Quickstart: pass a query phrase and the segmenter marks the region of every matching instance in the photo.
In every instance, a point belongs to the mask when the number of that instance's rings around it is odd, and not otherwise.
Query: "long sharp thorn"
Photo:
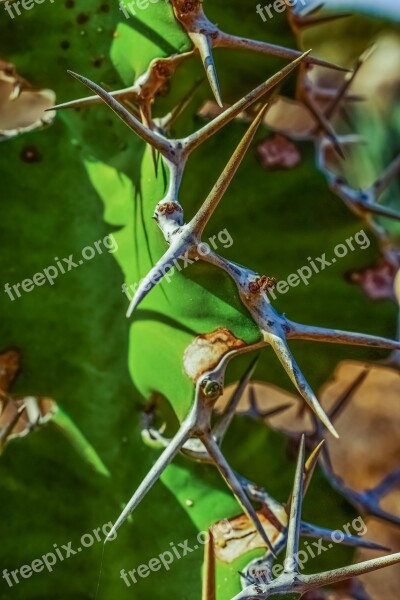
[[[312,98],[306,98],[306,104],[312,114],[317,121],[319,125],[319,129],[325,133],[325,134],[331,142],[334,148],[340,157],[345,160],[346,156],[339,142],[335,131],[333,127],[329,121],[322,112],[321,113],[318,107],[316,107]]]
[[[301,55],[301,52],[281,46],[232,35],[220,32],[220,34],[213,47],[223,47],[248,50],[258,52],[272,56],[291,60]],[[319,66],[344,72],[348,72],[349,70],[324,60],[319,59],[310,55],[307,59],[307,64]]]
[[[367,59],[370,54],[366,52],[359,58],[354,68],[353,72],[347,74],[344,81],[342,85],[339,89],[336,96],[329,105],[325,111],[325,116],[328,120],[332,118],[336,110],[346,95],[360,70],[364,63]]]
[[[387,475],[372,491],[373,495],[378,498],[381,498],[386,495],[394,488],[400,485],[400,469],[398,469],[393,472]]]
[[[116,532],[138,505],[145,496],[159,479],[163,472],[176,456],[190,435],[190,427],[184,422],[178,432],[160,456],[141,483],[136,491],[113,526],[105,541],[106,542],[113,538]]]
[[[310,484],[322,450],[326,440],[322,440],[312,452],[305,464],[304,474],[303,497],[305,496],[308,490]]]
[[[167,116],[161,119],[162,127],[167,129],[171,127],[184,111],[190,103],[194,97],[196,93],[203,83],[202,79],[198,80],[195,83],[189,91],[183,98],[172,110]]]
[[[157,284],[164,278],[166,274],[173,266],[173,261],[178,259],[185,253],[185,245],[178,243],[169,247],[163,256],[150,271],[141,281],[130,303],[127,313],[127,317],[129,318],[140,303]]]
[[[317,26],[337,20],[351,17],[353,15],[350,13],[340,13],[342,14],[329,15],[318,17],[305,17],[298,21],[298,24],[301,28]]]
[[[388,556],[372,559],[367,561],[330,571],[324,572],[319,574],[305,575],[300,575],[301,581],[307,589],[311,589],[340,582],[351,578],[396,564],[400,562],[400,553],[396,553]]]
[[[128,111],[125,107],[102,88],[90,80],[69,70],[69,74],[74,77],[94,92],[98,94],[102,101],[110,107],[124,123],[128,125],[136,134],[153,147],[158,149],[164,155],[168,156],[170,149],[168,141],[161,136],[145,127],[141,122]]]
[[[374,542],[355,535],[348,535],[346,534],[340,543],[345,545],[369,549],[371,550],[388,551],[391,549]],[[302,522],[301,527],[301,534],[307,537],[318,538],[330,541],[332,541],[332,534],[334,533],[332,530],[313,525],[306,522]]]
[[[322,440],[315,449],[314,449],[304,465],[303,482],[303,499],[307,492],[313,476],[320,454],[325,443],[325,440]],[[291,505],[292,501],[292,494],[287,503],[286,507],[286,511],[290,512]]]
[[[198,131],[187,138],[187,143],[190,149],[194,149],[217,132],[237,116],[263,97],[268,92],[272,90],[278,85],[304,61],[311,51],[307,51],[301,55],[277,73],[264,82],[226,110],[204,126]]]
[[[210,219],[229,186],[254,138],[258,128],[262,122],[268,106],[264,106],[254,120],[239,144],[223,172],[198,212],[188,226],[200,237]]]
[[[202,440],[223,478],[232,491],[245,513],[255,526],[258,533],[273,555],[275,557],[275,551],[259,519],[256,512],[244,491],[238,479],[226,460],[215,440],[210,436],[204,436]]]
[[[374,507],[367,507],[370,515],[388,522],[389,523],[396,526],[400,526],[400,517],[399,517],[388,512],[378,506]]]
[[[209,530],[209,537],[206,544],[205,548],[204,567],[204,580],[203,587],[202,600],[216,600],[216,585],[215,562],[215,552],[214,539],[211,528]]]
[[[97,104],[101,104],[102,100],[98,95],[93,96],[71,101],[54,106],[47,110],[60,110],[89,107]],[[128,96],[133,96],[134,94],[132,87],[123,89],[109,92],[110,96],[118,100],[122,100]]]
[[[229,427],[235,414],[238,405],[248,384],[252,377],[259,361],[259,357],[257,355],[246,370],[225,408],[218,422],[213,430],[213,436],[220,444]]]
[[[288,321],[291,330],[286,334],[289,339],[298,339],[310,341],[316,341],[328,343],[335,343],[339,344],[359,346],[376,347],[395,350],[400,349],[400,341],[391,340],[381,337],[338,330],[311,326],[309,326]]]
[[[329,415],[331,421],[334,422],[342,412],[355,393],[360,387],[365,380],[371,370],[368,367],[363,370],[344,392],[340,395],[333,408],[330,410]]]
[[[358,208],[365,212],[374,214],[380,216],[398,221],[400,220],[400,213],[396,211],[382,205],[375,203],[360,202],[354,201]]]
[[[205,69],[208,80],[215,98],[218,104],[222,108],[223,106],[218,79],[212,51],[212,43],[208,35],[201,33],[192,33],[188,33],[194,45],[197,49],[199,53]]]
[[[297,559],[299,548],[301,525],[301,511],[303,494],[304,474],[305,448],[305,438],[302,434],[294,482],[287,535],[287,544],[285,564],[285,571],[291,573],[295,572],[298,573],[298,563]]]
[[[294,358],[291,353],[286,341],[282,338],[275,334],[270,334],[267,339],[268,342],[272,347],[291,380],[303,398],[311,409],[318,417],[335,438],[339,438],[338,434],[326,414],[322,408],[308,383],[304,377]]]
[[[375,198],[378,198],[400,173],[400,154],[386,170],[382,177],[377,180],[373,186],[373,190],[375,194]]]

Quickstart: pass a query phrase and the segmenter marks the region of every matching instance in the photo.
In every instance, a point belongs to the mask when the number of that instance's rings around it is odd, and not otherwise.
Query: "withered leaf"
[[[0,141],[14,137],[19,134],[37,129],[50,124],[56,115],[54,111],[45,112],[45,110],[50,108],[55,105],[55,93],[49,89],[35,89],[23,78],[16,71],[15,66],[0,59]]]

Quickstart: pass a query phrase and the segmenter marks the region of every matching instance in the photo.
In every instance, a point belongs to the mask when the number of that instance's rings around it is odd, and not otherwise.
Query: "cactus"
[[[67,61],[58,55],[46,61],[55,79],[38,82],[40,69],[31,74],[37,85],[56,87],[58,120],[50,129],[28,134],[48,158],[57,143],[68,170],[64,183],[45,192],[46,204],[57,202],[76,223],[66,228],[77,249],[107,232],[99,210],[99,198],[104,206],[104,221],[113,228],[118,251],[102,265],[94,266],[88,282],[80,275],[80,286],[87,294],[77,317],[71,307],[76,291],[72,281],[59,305],[67,312],[72,334],[58,324],[53,343],[66,336],[59,348],[68,356],[68,374],[74,374],[75,353],[82,363],[71,383],[54,379],[39,378],[35,385],[51,384],[48,392],[79,421],[79,431],[70,418],[62,422],[66,433],[75,432],[91,459],[82,478],[86,507],[95,505],[99,490],[104,497],[93,516],[109,521],[111,498],[117,509],[131,489],[132,462],[140,457],[148,471],[109,532],[105,541],[119,540],[104,547],[106,573],[101,572],[99,594],[114,590],[122,561],[143,560],[139,550],[132,550],[132,539],[157,534],[158,553],[169,548],[172,533],[186,535],[194,529],[210,531],[202,582],[179,576],[173,582],[158,574],[168,594],[183,598],[192,595],[226,600],[284,595],[296,596],[400,561],[399,553],[341,568],[330,562],[351,554],[321,557],[319,565],[330,569],[316,574],[302,574],[296,561],[300,535],[328,539],[354,505],[385,520],[397,521],[367,495],[356,494],[334,476],[323,441],[324,435],[338,436],[333,422],[338,408],[326,413],[291,352],[290,339],[399,351],[400,342],[371,333],[389,330],[392,316],[369,306],[370,316],[356,321],[372,332],[363,334],[296,323],[273,307],[269,295],[277,283],[264,255],[267,249],[275,259],[285,254],[285,234],[297,207],[287,207],[286,193],[293,193],[294,177],[277,173],[265,174],[247,158],[255,137],[297,77],[297,106],[307,110],[314,125],[302,138],[314,144],[306,153],[301,176],[310,188],[306,200],[312,203],[316,194],[328,197],[328,185],[372,231],[391,260],[396,248],[379,216],[397,220],[400,214],[377,201],[399,172],[398,158],[366,192],[358,192],[331,167],[330,156],[342,161],[348,147],[359,141],[356,135],[337,135],[332,119],[347,100],[350,85],[367,58],[364,54],[351,73],[306,51],[226,33],[207,17],[208,4],[197,1],[172,0],[149,5],[132,23],[120,22],[111,41],[119,7],[97,12],[97,4],[90,1],[85,21],[71,2],[60,8],[43,6],[43,16],[30,20],[38,27],[49,18],[47,36],[63,49],[67,43],[95,53],[92,69],[85,68],[76,51]],[[310,412],[315,432],[299,439],[299,453],[292,494],[284,505],[273,498],[287,493],[291,469],[283,450],[284,437],[266,429],[255,409],[255,423],[233,419],[242,394],[256,370],[260,377],[285,382],[272,364],[271,347],[299,396],[299,407]],[[241,509],[256,540],[251,552],[245,548],[228,563],[216,557],[215,529],[223,519],[233,519]],[[214,222],[227,232],[224,209],[232,197],[229,231],[241,220],[253,230],[245,237],[248,247],[229,255],[258,264],[251,269],[219,254],[208,236]],[[302,520],[301,505],[318,463],[339,494],[335,496],[318,473],[327,529]],[[229,65],[231,52],[246,52],[255,60],[250,81],[257,79],[258,86],[238,83],[235,75],[224,89],[224,68],[218,67],[218,48],[226,49],[222,65]],[[308,74],[316,66],[341,74],[343,82],[322,109]],[[334,271],[329,288],[321,289],[321,305],[334,295],[339,308],[326,325],[338,326],[351,293]],[[4,344],[21,346],[30,356],[41,337],[40,328],[26,334],[19,327],[6,333]],[[329,238],[332,242],[357,231],[358,224],[341,210],[332,213],[338,228]],[[219,108],[217,116],[199,125],[199,117],[188,110],[212,94]],[[326,21],[326,17],[303,16],[294,10],[288,16],[298,46],[302,28]],[[289,301],[297,319],[328,320],[317,298],[301,310]],[[253,580],[254,565],[265,575],[286,546],[284,574],[274,579]],[[70,12],[84,34],[67,39],[56,15]],[[228,381],[236,380],[244,368],[239,385],[221,413],[215,407]],[[277,194],[280,239],[270,243],[269,218]],[[51,178],[51,168],[45,161],[31,187],[36,195]],[[314,379],[317,386],[325,379],[339,355],[327,354]],[[154,515],[155,500],[143,499],[160,478],[168,492],[158,489],[161,516]],[[372,541],[345,534],[343,545],[382,550]],[[258,458],[248,474],[237,467],[247,465],[242,454],[253,435],[252,450]],[[75,534],[90,529],[82,509],[72,513]],[[87,415],[70,398],[81,385],[83,375]],[[80,83],[91,89],[92,97],[69,100]],[[319,351],[303,347],[303,363],[318,361]],[[142,519],[121,527],[141,502]],[[53,440],[45,432],[37,444],[39,456]],[[121,318],[124,301],[119,285],[130,300],[126,322]],[[397,481],[394,477],[377,487],[377,498]],[[132,397],[144,411],[144,424],[132,410]],[[266,198],[252,181],[257,168],[257,182],[268,183]],[[31,314],[27,299],[22,298],[22,323]],[[66,451],[68,464],[79,470],[78,457]],[[167,527],[170,511],[178,517],[174,531]],[[123,88],[109,70],[111,61],[123,80]],[[49,227],[57,223],[57,208],[50,208]],[[16,156],[23,137],[8,142]],[[285,42],[291,40],[290,30],[279,20]],[[145,597],[154,584],[142,585],[137,597]],[[243,74],[251,61],[238,59],[238,68]],[[242,449],[236,449],[230,430],[234,427]],[[118,91],[105,90],[101,80],[111,81]],[[311,253],[299,232],[296,238],[307,254]],[[15,220],[22,223],[26,211],[19,207]],[[52,321],[59,310],[57,303],[50,302]],[[83,332],[90,331],[90,340],[78,345]],[[95,583],[86,581],[86,594],[93,593]],[[197,83],[203,71],[210,87]],[[23,63],[18,52],[6,59]],[[243,134],[242,118],[252,121]],[[256,272],[259,265],[269,270],[266,276]],[[168,423],[166,433],[159,426],[160,418]],[[306,439],[312,455],[305,461]],[[15,305],[5,307],[16,319]],[[11,474],[14,461],[2,467]],[[339,493],[350,501],[343,508]],[[127,590],[118,588],[117,596],[125,597]],[[154,446],[163,450],[155,461]],[[96,130],[103,132],[112,130],[99,140]],[[354,317],[347,312],[344,328]],[[126,423],[118,417],[121,405]],[[308,232],[316,223],[309,217]],[[77,83],[66,77],[66,67]],[[7,182],[13,193],[16,181]],[[277,255],[276,242],[284,244]],[[31,366],[41,367],[31,356]],[[68,478],[58,488],[61,495]],[[298,214],[309,215],[308,206]],[[295,219],[295,230],[303,225]],[[110,472],[111,482],[102,480]]]

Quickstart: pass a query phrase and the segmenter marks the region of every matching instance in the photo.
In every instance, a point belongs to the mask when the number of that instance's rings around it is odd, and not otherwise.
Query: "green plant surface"
[[[124,318],[128,302],[121,285],[137,282],[163,253],[166,245],[151,215],[166,187],[161,168],[156,176],[150,152],[102,106],[85,111],[60,113],[52,127],[8,141],[1,154],[3,210],[1,225],[3,248],[13,249],[0,255],[2,283],[18,283],[54,262],[54,257],[79,256],[83,248],[113,232],[119,250],[114,254],[104,253],[86,265],[12,302],[4,292],[0,297],[2,321],[1,348],[16,346],[22,351],[22,370],[13,392],[51,396],[88,441],[112,477],[107,478],[96,471],[52,424],[9,445],[0,462],[1,532],[1,564],[11,571],[72,540],[76,548],[82,535],[113,520],[156,459],[157,452],[142,444],[139,413],[153,391],[166,396],[180,420],[186,415],[193,398],[194,386],[182,370],[182,353],[195,336],[224,325],[248,343],[258,338],[258,331],[229,280],[211,267],[195,264],[154,289],[131,321]],[[94,598],[100,575],[98,598],[144,599],[156,593],[157,598],[200,599],[202,555],[201,550],[127,589],[120,577],[120,569],[134,569],[169,549],[170,543],[190,539],[219,519],[237,515],[240,509],[213,468],[178,458],[103,554],[101,542],[55,566],[53,573],[39,573],[11,588],[0,579],[0,599]],[[103,3],[111,9],[106,13],[98,1],[88,0],[83,11],[77,4],[69,10],[64,2],[46,3],[5,25],[6,15],[1,15],[0,57],[16,64],[19,72],[35,85],[55,89],[59,102],[82,96],[82,88],[66,75],[67,68],[116,88],[133,82],[152,59],[189,49],[188,40],[163,2],[153,5],[137,19],[125,20],[115,3]],[[359,230],[361,226],[328,191],[324,178],[315,170],[313,148],[304,143],[302,164],[291,171],[266,173],[251,150],[208,229],[206,238],[226,228],[235,240],[231,248],[220,251],[227,257],[261,272],[283,278],[305,264],[308,256],[319,256]],[[395,307],[388,303],[373,304],[345,280],[346,271],[363,267],[379,254],[374,242],[368,250],[356,252],[277,301],[276,307],[296,321],[393,336],[395,325]],[[286,438],[244,418],[239,418],[228,436],[224,449],[234,467],[267,488],[279,501],[287,500],[293,480],[293,462],[285,455]],[[193,215],[222,170],[246,125],[237,121],[200,148],[190,161],[180,194],[187,215]],[[235,71],[228,51],[221,51],[217,59],[225,98],[236,99],[275,71],[278,61],[235,54]],[[382,352],[294,343],[293,348],[313,388],[318,390],[341,358],[379,359]],[[293,46],[285,21],[277,18],[267,31],[239,2],[227,7],[218,1],[211,9],[210,18],[224,24],[224,29]],[[339,527],[354,517],[354,510],[332,492],[319,474],[305,504],[305,518],[326,526]],[[171,93],[160,99],[155,113],[166,113],[187,86],[187,72],[194,79],[203,75],[199,64],[192,58],[172,84]],[[264,350],[254,378],[292,389],[270,349]],[[228,600],[240,589],[237,573],[249,556],[230,567],[218,567],[218,600]],[[350,552],[339,548],[323,557],[317,567],[330,568],[348,561]],[[176,127],[177,132],[194,130],[200,122],[192,106]],[[249,357],[234,360],[228,371],[228,382],[238,380],[248,363]],[[26,147],[36,147],[42,160],[26,164],[20,157]],[[210,94],[205,83],[195,101],[196,109]],[[90,17],[85,24],[76,23],[82,12]],[[65,39],[71,44],[67,51],[60,46]],[[294,78],[284,90],[294,90]]]

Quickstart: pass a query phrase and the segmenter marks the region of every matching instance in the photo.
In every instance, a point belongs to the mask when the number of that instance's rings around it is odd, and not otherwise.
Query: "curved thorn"
[[[146,127],[135,117],[119,102],[110,94],[98,85],[84,77],[71,71],[67,72],[74,77],[94,92],[98,94],[102,101],[110,107],[124,123],[126,123],[136,134],[153,147],[159,150],[163,155],[168,157],[170,152],[170,145],[167,140],[158,134],[150,130]]]
[[[208,80],[215,98],[218,104],[222,108],[223,106],[218,79],[212,51],[212,45],[208,35],[202,33],[192,32],[188,32],[189,36],[199,53],[205,69]]]
[[[270,333],[265,335],[268,342],[270,344],[294,385],[313,412],[317,415],[322,422],[334,437],[339,438],[338,434],[326,414],[322,408],[308,383],[304,377],[295,360],[290,350],[286,341],[282,338],[275,334]]]
[[[105,541],[106,542],[115,537],[115,533],[126,520],[153,486],[159,479],[163,472],[176,456],[190,435],[191,427],[188,422],[184,422],[175,436],[170,442],[168,446],[162,453],[141,483],[134,494],[129,501],[121,514],[113,526]]]
[[[232,491],[245,513],[255,526],[258,533],[273,555],[275,556],[274,549],[258,517],[256,512],[244,491],[238,479],[226,460],[215,440],[209,435],[202,438],[204,444],[223,478]]]
[[[127,317],[129,318],[140,303],[159,282],[165,277],[169,270],[173,268],[174,260],[178,260],[184,253],[188,247],[185,240],[181,241],[177,239],[177,242],[172,244],[161,258],[145,277],[143,278],[130,303],[127,313]]]
[[[286,334],[288,339],[298,339],[310,341],[315,341],[329,343],[334,343],[348,345],[374,347],[389,349],[400,349],[400,342],[377,336],[350,332],[326,328],[317,327],[300,324],[291,321],[287,321],[290,327],[290,331]]]
[[[247,386],[253,375],[259,361],[259,356],[256,356],[245,372],[237,386],[213,430],[212,434],[219,445],[221,443],[231,423],[236,411],[237,406],[240,401]]]
[[[301,583],[303,583],[307,590],[343,581],[350,578],[354,577],[393,565],[400,562],[400,553],[396,553],[388,556],[373,559],[345,567],[317,574],[309,575],[300,575]]]
[[[201,207],[198,212],[189,224],[190,230],[194,232],[200,237],[210,219],[229,186],[254,138],[258,128],[262,122],[266,111],[269,105],[262,108],[254,120],[239,144],[220,177]]]
[[[284,564],[285,572],[290,573],[298,573],[298,557],[301,523],[301,511],[303,494],[304,474],[305,450],[305,436],[302,434],[299,451],[292,495],[292,499],[290,507],[290,514],[287,532],[287,543],[286,556]]]
[[[226,110],[193,134],[186,138],[186,142],[189,149],[193,150],[216,133],[223,127],[237,116],[263,97],[268,92],[274,88],[280,83],[302,63],[312,50],[302,54],[288,65],[268,79]]]

